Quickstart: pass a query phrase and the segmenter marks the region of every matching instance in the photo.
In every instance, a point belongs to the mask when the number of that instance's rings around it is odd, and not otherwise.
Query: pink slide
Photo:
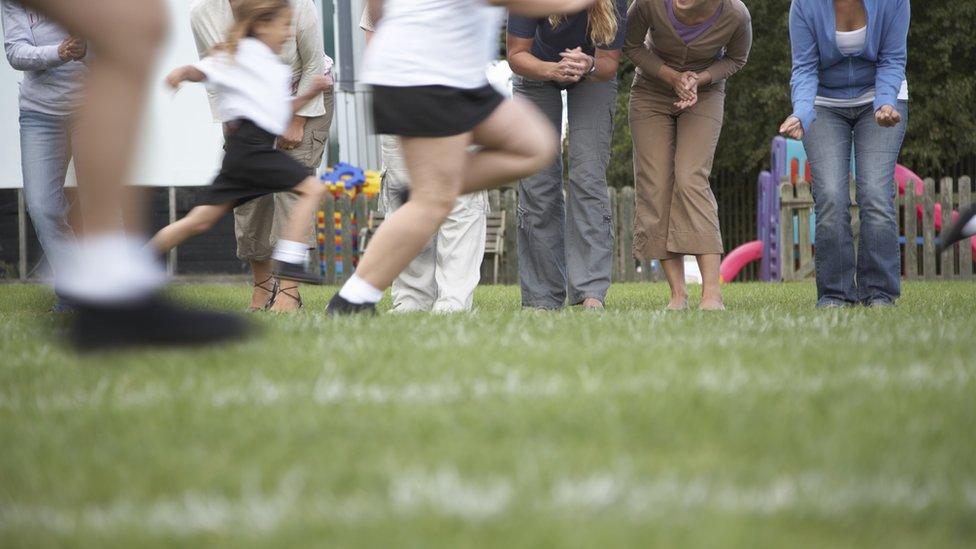
[[[720,282],[725,283],[730,282],[736,278],[742,269],[751,262],[760,260],[763,255],[763,243],[758,240],[742,244],[726,255],[720,266]]]

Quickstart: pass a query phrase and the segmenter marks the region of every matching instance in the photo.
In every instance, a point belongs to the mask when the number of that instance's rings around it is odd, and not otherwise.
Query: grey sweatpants
[[[606,172],[609,161],[617,87],[616,81],[602,82],[584,81],[567,91],[569,158],[569,184],[564,195],[562,154],[558,155],[553,164],[534,176],[521,180],[519,184],[518,228],[518,256],[523,306],[546,308],[564,307],[568,296],[570,306],[592,297],[604,302],[611,282],[614,239]],[[558,131],[562,126],[563,104],[561,90],[551,83],[514,76],[514,94],[517,99],[530,101],[538,107]]]

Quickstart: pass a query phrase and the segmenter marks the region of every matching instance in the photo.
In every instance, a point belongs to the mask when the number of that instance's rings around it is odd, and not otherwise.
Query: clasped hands
[[[87,42],[81,38],[70,36],[62,41],[58,48],[58,54],[61,60],[65,62],[81,60],[87,55]]]
[[[551,68],[548,76],[550,80],[562,84],[573,84],[578,82],[586,76],[595,65],[596,59],[581,51],[583,50],[579,47],[572,49],[567,49],[560,53],[561,61],[551,64]]]

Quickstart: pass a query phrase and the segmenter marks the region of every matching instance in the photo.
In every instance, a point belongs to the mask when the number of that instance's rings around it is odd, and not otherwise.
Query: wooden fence
[[[973,195],[970,177],[962,177],[957,180],[946,178],[938,182],[927,178],[921,197],[909,192],[897,198],[898,215],[904,277],[908,279],[974,279],[973,256],[969,246],[957,246],[941,257],[936,254],[935,204],[940,204],[943,227],[951,221],[951,212],[971,203]],[[784,280],[797,280],[812,277],[815,248],[811,231],[813,200],[808,183],[801,182],[796,185],[785,182],[780,185],[781,213],[781,244]],[[657,263],[634,261],[632,254],[635,201],[633,187],[618,189],[609,188],[615,240],[612,277],[614,282],[658,281],[664,279]],[[498,281],[503,284],[518,284],[517,241],[518,214],[516,192],[512,187],[489,192],[489,203],[493,211],[505,210],[504,254],[501,258]],[[350,235],[367,228],[370,212],[376,210],[376,200],[361,196],[354,200],[344,196],[337,201],[330,197],[325,202],[325,233],[331,235],[335,233],[334,212],[340,212],[342,235]],[[326,246],[325,261],[327,282],[339,283],[349,276],[355,257],[351,236],[343,237],[342,252],[337,258],[334,246]],[[490,259],[482,265],[482,282],[487,282],[493,279],[493,265]],[[852,218],[854,235],[859,233],[858,209],[853,197],[852,187]],[[920,210],[922,218],[907,213]],[[352,225],[355,212],[356,232]]]
[[[939,225],[946,228],[952,220],[952,212],[971,203],[973,198],[972,181],[968,176],[956,179],[944,178],[937,183],[932,179],[924,180],[921,195],[917,195],[910,188],[896,199],[903,277],[907,279],[942,280],[975,280],[972,250],[968,239],[941,255],[936,253],[937,231],[935,215],[940,215]],[[814,208],[809,184],[801,181],[795,185],[785,182],[780,185],[782,273],[784,280],[799,280],[813,276],[815,247],[811,224]],[[852,182],[851,197],[852,204],[851,215],[856,247],[860,226]]]

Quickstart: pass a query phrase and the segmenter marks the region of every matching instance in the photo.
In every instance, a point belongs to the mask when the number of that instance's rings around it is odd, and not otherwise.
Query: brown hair
[[[614,40],[618,30],[618,14],[614,0],[597,0],[587,11],[590,40],[596,45],[610,45]],[[549,16],[550,25],[555,28],[565,20],[565,16]]]
[[[235,20],[225,37],[224,41],[213,48],[213,52],[225,52],[231,55],[235,55],[240,41],[244,38],[252,35],[254,26],[259,23],[273,21],[284,9],[291,9],[291,4],[289,0],[229,0]]]

